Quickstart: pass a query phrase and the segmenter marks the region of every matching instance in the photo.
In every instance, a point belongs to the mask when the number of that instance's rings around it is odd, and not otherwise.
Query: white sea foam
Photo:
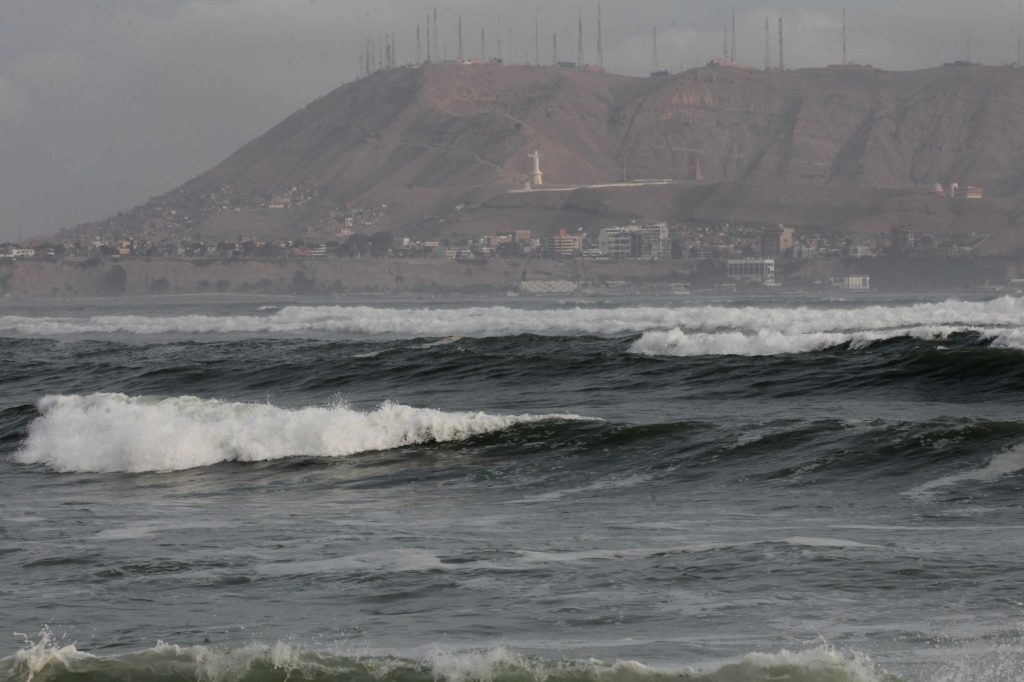
[[[849,548],[860,549],[880,549],[882,546],[853,541],[833,538],[809,537],[796,536],[785,539],[784,542],[789,545],[809,547],[843,549]]]
[[[932,327],[968,330],[995,329],[1001,343],[1024,348],[1024,298],[1007,297],[985,302],[949,301],[908,305],[845,307],[741,307],[719,306],[527,309],[505,307],[429,308],[402,309],[359,306],[289,306],[266,314],[217,316],[203,315],[165,316],[115,315],[71,317],[0,316],[0,331],[36,336],[56,336],[72,334],[114,334],[287,333],[320,332],[357,335],[387,334],[404,337],[475,337],[517,334],[615,335],[674,330],[690,334],[705,333],[715,335],[732,332],[749,335],[774,332],[787,337],[822,334],[852,334]],[[813,348],[835,340],[805,338],[802,343]]]
[[[766,329],[752,333],[737,331],[728,331],[717,333],[689,333],[679,329],[647,332],[634,342],[630,350],[642,355],[689,357],[716,355],[761,356],[815,352],[848,344],[851,349],[863,349],[876,342],[900,338],[914,338],[931,340],[948,338],[951,334],[968,331],[976,332],[985,337],[999,337],[1000,331],[985,329],[976,329],[947,326],[923,327],[893,329],[881,331],[795,333]]]
[[[59,644],[49,628],[44,625],[38,636],[38,640],[33,642],[25,635],[20,635],[24,640],[26,646],[9,658],[0,660],[0,672],[17,673],[24,682],[33,682],[39,676],[44,676],[48,668],[67,668],[77,661],[93,657],[88,654],[79,651],[74,644]]]
[[[504,504],[525,504],[554,501],[569,496],[630,488],[650,482],[654,477],[649,474],[633,473],[623,477],[603,479],[586,485],[572,488],[565,488],[509,501]]]
[[[413,348],[422,350],[451,345],[459,342],[463,340],[463,338],[459,336],[452,336],[430,342],[423,343],[415,346]]]
[[[254,462],[297,456],[338,457],[431,442],[453,441],[510,428],[518,424],[551,420],[580,420],[576,415],[530,415],[506,416],[469,412],[450,412],[385,403],[374,411],[362,412],[343,406],[285,409],[265,404],[238,403],[189,397],[147,398],[101,393],[88,395],[48,396],[39,401],[40,416],[30,425],[29,436],[14,457],[17,462],[43,464],[61,472],[140,472],[184,470],[229,461]]]
[[[986,335],[993,339],[992,346],[1002,348],[1008,348],[1024,350],[1024,328],[1009,329],[991,330]]]
[[[436,554],[427,550],[399,548],[368,553],[305,561],[290,560],[259,565],[254,569],[259,573],[271,576],[288,576],[355,571],[364,571],[379,574],[387,572],[417,572],[445,570],[446,566]]]
[[[58,647],[45,629],[38,643],[27,642],[27,648],[0,660],[0,674],[16,682],[34,682],[67,672],[96,679],[137,679],[187,669],[198,679],[220,682],[245,678],[255,671],[273,672],[275,677],[313,679],[367,677],[384,681],[487,682],[512,678],[536,682],[578,680],[613,682],[660,681],[683,679],[764,682],[771,680],[834,680],[838,682],[876,682],[894,679],[879,670],[867,656],[855,653],[844,653],[825,643],[802,651],[780,651],[776,653],[753,653],[725,662],[712,663],[695,668],[684,664],[651,666],[631,659],[606,662],[595,659],[548,660],[527,656],[505,646],[466,651],[443,646],[429,647],[415,658],[400,658],[385,652],[312,651],[283,641],[270,645],[255,642],[231,648],[208,645],[182,646],[160,642],[152,648],[119,656],[100,658],[77,650],[74,645]]]
[[[527,563],[570,563],[592,561],[644,558],[676,554],[693,554],[733,548],[740,546],[736,543],[725,543],[704,542],[675,546],[600,549],[573,551],[560,550],[547,552],[522,550],[517,552]]]
[[[909,496],[921,499],[926,499],[939,489],[945,488],[966,482],[993,482],[1004,476],[1024,471],[1024,445],[1018,445],[996,455],[982,468],[960,472],[935,479],[922,484],[906,492]]]

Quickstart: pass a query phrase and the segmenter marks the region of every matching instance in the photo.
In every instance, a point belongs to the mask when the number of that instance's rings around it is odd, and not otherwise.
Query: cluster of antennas
[[[415,59],[407,59],[405,63],[416,65],[447,62],[476,63],[505,63],[505,53],[501,13],[498,14],[493,49],[489,51],[487,29],[480,28],[479,52],[471,49],[465,39],[462,16],[457,17],[457,52],[449,56],[448,45],[440,39],[441,29],[436,8],[427,13],[425,26],[417,23],[415,34]],[[535,11],[532,52],[527,46],[522,50],[522,64],[535,64],[550,63],[562,66],[581,67],[587,66],[584,12],[581,6],[578,17],[575,61],[559,59],[559,33],[551,34],[551,62],[541,55],[541,9]],[[367,39],[365,49],[360,57],[360,73],[366,76],[378,71],[396,68],[399,64],[396,35],[391,33]],[[786,70],[784,19],[780,15],[777,19],[777,52],[772,49],[772,21],[769,16],[764,18],[764,69]],[[721,60],[713,60],[715,64],[738,64],[738,40],[736,7],[732,6],[731,18],[723,32]],[[596,61],[591,68],[604,69],[604,41],[601,3],[596,5]],[[1016,65],[1024,65],[1024,0],[1018,0],[1018,20]],[[667,75],[668,71],[662,69],[658,46],[658,26],[652,28],[652,76]],[[842,10],[841,40],[842,66],[853,63],[848,54],[847,15],[845,6]],[[970,62],[970,37],[967,33],[967,63]]]
[[[448,54],[448,45],[440,39],[441,30],[438,18],[438,12],[436,8],[426,15],[426,24],[417,24],[415,34],[415,49],[414,60],[407,60],[407,64],[420,65],[431,63],[459,62],[464,63],[503,63],[505,60],[501,14],[497,15],[494,52],[489,52],[486,28],[480,28],[479,53],[472,53],[464,32],[463,19],[459,15],[456,26],[457,49],[453,55]],[[367,76],[375,72],[396,68],[399,64],[395,34],[381,36],[375,41],[371,38],[367,39],[364,52],[360,57],[360,74]],[[588,66],[585,51],[585,30],[584,13],[582,7],[579,12],[576,39],[576,62],[558,60],[558,33],[552,34],[552,46],[551,63],[566,66]],[[529,48],[523,51],[523,63],[541,65],[545,61],[541,54],[541,16],[539,8],[535,16],[532,61]],[[589,68],[604,69],[604,52],[602,6],[598,3],[596,9],[596,63]]]

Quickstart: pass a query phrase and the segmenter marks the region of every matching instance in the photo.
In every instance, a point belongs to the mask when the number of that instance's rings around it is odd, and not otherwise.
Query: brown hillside
[[[153,225],[154,211],[175,205],[188,215],[191,232],[288,237],[348,207],[389,206],[382,228],[407,229],[427,215],[452,217],[455,203],[485,203],[484,212],[458,218],[466,225],[535,220],[550,227],[560,220],[542,212],[564,213],[570,223],[596,216],[655,214],[659,217],[801,222],[867,229],[922,214],[924,223],[941,231],[995,231],[1013,243],[1024,209],[1024,68],[952,66],[914,72],[884,72],[860,66],[768,73],[716,65],[664,78],[641,79],[565,68],[447,64],[384,72],[342,87],[310,104],[185,186],[121,217],[118,227],[134,230]],[[502,195],[525,182],[531,150],[541,150],[546,181],[557,186],[615,182],[625,173],[631,178],[672,178],[681,182],[668,198],[621,200],[622,190],[589,191],[580,207],[564,196]],[[932,184],[958,180],[985,188],[985,209],[965,208],[920,198]],[[257,210],[259,200],[292,187],[303,187],[310,199],[288,210]],[[213,193],[226,186],[237,204],[228,210]],[[699,158],[706,184],[691,187]]]

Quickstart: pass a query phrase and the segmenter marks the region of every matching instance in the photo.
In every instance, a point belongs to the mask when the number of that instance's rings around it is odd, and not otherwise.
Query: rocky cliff
[[[390,70],[342,87],[306,106],[208,171],[170,193],[98,227],[111,229],[289,237],[329,223],[354,208],[388,207],[376,220],[378,228],[409,229],[428,215],[455,219],[453,207],[463,203],[509,208],[499,197],[526,181],[530,150],[541,150],[547,184],[586,185],[641,178],[672,178],[685,188],[656,207],[657,218],[712,218],[742,203],[743,219],[791,220],[794,206],[811,204],[795,216],[835,222],[837,228],[888,223],[903,214],[935,214],[948,230],[976,230],[992,223],[998,233],[1012,234],[1024,215],[1024,69],[958,65],[913,72],[887,72],[856,66],[768,73],[730,66],[711,66],[661,78],[632,78],[585,70],[547,67],[448,64]],[[916,200],[934,184],[954,181],[983,186],[989,204],[978,221],[960,220],[965,210],[943,203],[929,207]],[[535,211],[568,211],[546,199],[518,199],[511,203]],[[705,189],[694,192],[699,165]],[[532,219],[520,211],[512,222]],[[485,212],[478,223],[494,222]]]

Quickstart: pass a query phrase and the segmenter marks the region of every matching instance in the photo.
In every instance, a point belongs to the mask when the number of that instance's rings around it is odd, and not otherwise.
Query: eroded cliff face
[[[933,183],[963,182],[984,187],[987,195],[1000,200],[1006,223],[1017,224],[1024,195],[1024,68],[953,66],[914,72],[883,72],[861,66],[766,73],[730,67],[708,67],[665,78],[643,79],[554,67],[450,65],[389,71],[344,86],[308,105],[207,172],[153,203],[168,206],[178,202],[196,215],[188,229],[202,231],[226,221],[219,190],[229,188],[235,203],[254,202],[291,187],[302,187],[309,198],[302,206],[263,217],[265,236],[285,237],[343,207],[389,204],[388,228],[404,227],[427,215],[446,215],[458,201],[482,202],[526,181],[529,151],[541,150],[546,181],[554,186],[617,182],[620,178],[673,178],[685,183],[695,178],[699,160],[705,182],[749,186],[768,197],[775,186],[826,188],[846,202],[853,191],[886,189],[923,192]],[[224,229],[246,234],[247,215],[234,206]],[[147,207],[140,207],[121,220],[130,228],[147,224]],[[780,202],[771,200],[764,206],[767,221]]]
[[[702,158],[702,173],[708,181],[716,181],[908,188],[960,181],[983,186],[992,196],[1019,193],[1024,177],[1024,70],[998,67],[954,66],[923,71],[891,73],[856,67],[765,73],[725,68],[696,70],[672,79],[630,105],[622,146],[632,150],[636,165],[671,176],[692,174],[697,156]]]

